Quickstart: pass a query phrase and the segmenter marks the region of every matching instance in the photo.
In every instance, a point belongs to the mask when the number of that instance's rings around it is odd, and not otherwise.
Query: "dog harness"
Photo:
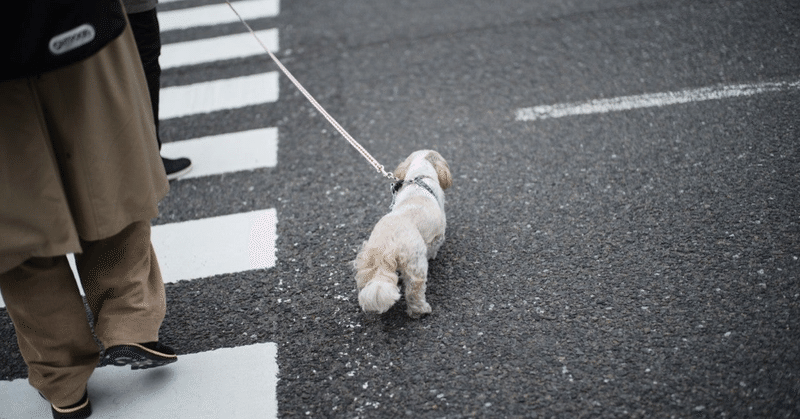
[[[391,185],[392,197],[392,202],[390,208],[391,209],[394,207],[397,195],[402,188],[406,184],[414,184],[422,188],[430,194],[434,199],[438,200],[432,188],[425,183],[422,179],[428,177],[426,178],[431,178],[428,176],[418,176],[412,180],[408,181],[401,179],[395,182]]]

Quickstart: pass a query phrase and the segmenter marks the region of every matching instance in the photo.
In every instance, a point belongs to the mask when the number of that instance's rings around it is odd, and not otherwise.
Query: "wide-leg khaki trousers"
[[[21,353],[29,369],[29,382],[56,406],[65,406],[77,402],[84,394],[88,380],[98,363],[100,350],[91,330],[84,304],[66,256],[54,257],[32,258],[12,270],[0,275],[0,290],[15,328]],[[166,310],[164,285],[150,239],[151,228],[148,221],[134,223],[115,236],[100,241],[82,242],[83,254],[75,254],[78,272],[92,314],[95,336],[105,348],[126,343],[156,341]]]

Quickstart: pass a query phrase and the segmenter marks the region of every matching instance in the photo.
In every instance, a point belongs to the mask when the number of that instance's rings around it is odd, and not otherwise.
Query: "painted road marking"
[[[190,115],[238,108],[277,101],[279,96],[279,85],[277,71],[258,74],[228,79],[217,80],[182,86],[162,88],[160,94],[159,118],[162,120]]]
[[[186,179],[241,171],[275,167],[277,162],[278,128],[263,128],[254,130],[230,133],[168,143],[164,143],[162,147],[162,155],[168,157],[191,156],[194,169],[179,179]]]
[[[274,267],[276,262],[277,212],[274,208],[249,212],[153,226],[151,234],[151,239],[158,261],[164,282],[169,283],[207,277],[215,275],[241,272],[254,269],[264,269]],[[74,264],[74,256],[68,255],[73,274],[78,277]],[[0,297],[0,308],[5,307],[4,302]],[[78,280],[81,295],[85,295]]]
[[[278,411],[276,391],[278,378],[277,347],[276,343],[265,343],[192,354],[180,355],[178,362],[159,368],[135,371],[125,368],[109,366],[97,368],[87,384],[93,411],[92,418],[140,418],[144,417],[161,418],[277,418]],[[38,394],[25,378],[12,381],[0,381],[0,405],[3,411],[2,415],[17,418],[45,418],[51,416],[49,405]]]
[[[277,214],[275,208],[249,212],[154,226],[150,237],[156,253],[164,282],[168,283],[256,269],[274,268],[276,262]]]
[[[516,121],[532,121],[578,115],[596,114],[651,107],[658,107],[676,104],[714,100],[774,92],[795,90],[800,89],[800,81],[780,82],[718,86],[672,92],[637,95],[562,104],[538,106],[518,109],[516,115]]]
[[[227,4],[223,3],[172,11],[158,12],[158,19],[161,32],[165,32],[173,30],[179,30],[202,26],[207,26],[230,23],[240,21],[236,15]],[[279,12],[279,0],[247,0],[231,2],[244,20],[250,20],[277,16]]]
[[[193,65],[231,59],[242,58],[265,53],[260,45],[248,31],[247,33],[169,44],[162,46],[162,53],[159,60],[162,69]],[[257,36],[272,53],[279,50],[277,29],[269,29],[256,32]]]

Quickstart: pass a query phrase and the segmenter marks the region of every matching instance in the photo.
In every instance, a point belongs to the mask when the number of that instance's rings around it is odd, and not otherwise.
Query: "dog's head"
[[[420,150],[413,153],[393,171],[394,175],[399,179],[413,178],[422,175],[435,176],[438,180],[439,184],[442,189],[448,189],[452,184],[452,176],[447,162],[438,152],[431,150]]]

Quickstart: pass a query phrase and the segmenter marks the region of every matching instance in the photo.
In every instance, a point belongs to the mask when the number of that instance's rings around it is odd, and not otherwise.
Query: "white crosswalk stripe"
[[[274,342],[185,355],[181,355],[178,362],[165,367],[141,371],[132,371],[127,368],[108,366],[96,369],[89,381],[88,388],[93,411],[92,418],[216,418],[249,418],[256,419],[277,417],[277,403],[276,392],[278,367],[276,362],[277,346]],[[19,418],[45,418],[51,416],[49,406],[28,383],[26,378],[12,381],[0,381],[0,404],[4,417]]]
[[[265,53],[260,45],[249,32],[246,33],[163,45],[159,61],[162,69],[166,69],[232,59],[248,57]],[[278,51],[278,29],[269,29],[256,32],[256,35],[267,48],[273,52]]]
[[[111,367],[98,368],[89,381],[89,390],[94,412],[92,417],[105,418],[161,417],[210,417],[277,418],[277,344],[264,343],[180,356],[179,362],[155,370],[140,371]],[[277,212],[274,208],[155,226],[152,230],[152,241],[165,283],[274,267],[276,262]],[[184,179],[277,166],[278,128],[266,127],[251,130],[169,142],[163,145],[163,155],[169,157],[187,156],[192,159],[194,168]],[[274,102],[279,98],[278,73],[268,72],[253,75],[161,89],[159,118],[163,120]],[[238,34],[163,45],[160,60],[163,70],[252,56],[264,52],[249,33]],[[238,22],[238,18],[225,3],[157,13],[162,32]],[[0,406],[14,417],[49,417],[49,408],[24,378],[11,381],[0,381]],[[236,9],[247,20],[273,17],[279,13],[279,0],[244,0],[233,2]],[[271,51],[279,51],[277,28],[257,31],[258,36]]]
[[[175,282],[180,280],[206,277],[221,274],[273,267],[275,263],[275,247],[277,215],[275,209],[270,209],[161,225],[153,227],[151,239],[159,262],[164,282]]]
[[[279,95],[278,72],[268,72],[248,76],[205,82],[182,86],[169,87],[161,89],[160,97],[159,118],[163,120],[179,117],[237,108],[277,101]]]
[[[159,25],[162,32],[185,29],[202,26],[207,26],[237,22],[238,18],[226,3],[172,11],[158,12]],[[277,16],[279,12],[279,0],[245,0],[232,3],[243,19],[250,20]]]
[[[263,128],[259,129],[224,134],[168,143],[164,143],[162,147],[162,155],[168,157],[191,156],[194,168],[180,179],[186,179],[263,168],[276,167],[277,161],[278,128]]]
[[[277,236],[277,212],[273,209],[262,210],[162,225],[154,226],[151,233],[151,238],[159,263],[164,282],[168,283],[205,277],[221,274],[234,273],[255,269],[272,268],[276,263],[275,244]],[[78,275],[74,265],[74,257],[68,255],[74,275]],[[0,308],[6,306],[0,297]]]

